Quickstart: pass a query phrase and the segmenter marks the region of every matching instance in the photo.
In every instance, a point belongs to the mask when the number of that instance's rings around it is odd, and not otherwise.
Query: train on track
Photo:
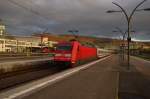
[[[70,42],[62,42],[58,43],[56,48],[54,52],[55,52],[55,54],[53,58],[53,60],[55,63],[64,62],[67,64],[68,64],[73,67],[78,64],[83,63],[81,62],[92,60],[97,58],[97,49],[93,47],[90,47],[84,46],[77,41],[74,41]]]
[[[100,57],[105,56],[110,54],[110,51],[101,49],[94,47],[82,45],[80,42],[76,41],[72,41],[70,42],[59,42],[56,46],[55,50],[51,51],[54,55],[52,59],[53,62],[57,64],[59,63],[60,65],[60,63],[65,64],[68,66],[73,67],[79,64],[86,63],[84,62],[95,60],[99,58]]]

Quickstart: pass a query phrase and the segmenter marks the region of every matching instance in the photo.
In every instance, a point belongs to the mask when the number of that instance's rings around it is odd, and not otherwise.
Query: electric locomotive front
[[[53,58],[54,62],[70,62],[71,60],[71,58],[72,54],[71,56],[73,45],[73,44],[69,42],[61,42],[57,44],[55,51],[54,60]]]

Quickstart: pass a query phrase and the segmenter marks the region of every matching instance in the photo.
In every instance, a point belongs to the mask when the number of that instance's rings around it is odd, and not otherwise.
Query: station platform
[[[95,64],[91,67],[87,69],[81,71],[69,77],[64,79],[60,82],[58,82],[41,90],[36,93],[24,98],[25,99],[49,99],[50,97],[53,99],[116,99],[117,95],[118,81],[118,73],[111,70],[113,66],[115,70],[115,61],[117,60],[113,59],[114,63],[111,64],[111,66],[110,66],[110,62],[111,58],[108,59]],[[103,65],[105,62],[105,66]]]
[[[18,57],[0,57],[0,74],[4,73],[11,72],[18,70],[21,70],[29,68],[34,68],[38,66],[38,64],[42,64],[42,63],[50,61],[50,60],[53,58],[47,55],[43,56],[30,56],[26,57],[28,56],[24,57],[26,56]]]
[[[0,56],[0,63],[14,62],[17,61],[29,61],[27,60],[31,61],[29,60],[35,60],[51,57],[47,55],[40,55],[42,56],[38,55],[40,56],[8,56],[6,57]]]

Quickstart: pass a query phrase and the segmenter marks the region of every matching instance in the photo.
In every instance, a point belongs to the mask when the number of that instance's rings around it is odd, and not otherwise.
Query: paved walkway
[[[130,64],[129,70],[124,69],[127,68],[127,65],[120,65],[121,70],[120,68],[119,79],[119,97],[121,97],[121,99],[150,99],[150,61],[147,61],[139,58],[133,57],[131,57],[131,66]]]
[[[64,99],[117,99],[118,83],[118,74],[119,74],[116,66],[118,65],[117,58],[116,56],[113,56],[94,65],[88,69],[81,71],[63,80],[45,88],[31,95],[24,98],[25,99]]]

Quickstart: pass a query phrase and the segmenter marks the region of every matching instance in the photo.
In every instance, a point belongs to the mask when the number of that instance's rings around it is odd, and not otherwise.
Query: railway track
[[[6,90],[10,88],[15,87],[19,85],[24,84],[30,81],[38,79],[46,76],[53,75],[53,74],[61,71],[67,68],[60,68],[60,66],[56,66],[56,65],[49,62],[48,63],[40,64],[40,66],[37,66],[37,68],[28,69],[17,71],[6,73],[0,75],[0,91]]]

